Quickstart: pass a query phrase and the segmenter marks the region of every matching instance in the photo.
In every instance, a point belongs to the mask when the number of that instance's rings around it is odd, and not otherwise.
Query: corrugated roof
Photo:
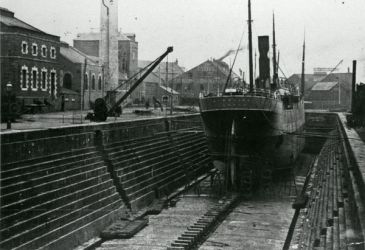
[[[60,47],[60,54],[69,60],[74,63],[79,63],[83,64],[85,62],[85,58],[87,58],[88,62],[88,64],[97,65],[97,62],[92,59],[76,49],[70,46],[68,47]]]
[[[337,82],[320,82],[316,83],[312,88],[312,91],[326,91],[330,90],[339,83]]]
[[[88,33],[78,33],[76,38],[73,40],[100,40],[101,36],[102,35],[98,32],[92,32]],[[117,35],[118,40],[130,40],[127,36],[122,33],[118,33],[118,37]]]

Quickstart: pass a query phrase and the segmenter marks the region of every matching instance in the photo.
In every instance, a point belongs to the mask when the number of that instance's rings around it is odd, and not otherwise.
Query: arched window
[[[84,76],[84,90],[88,90],[88,86],[89,84],[88,80],[88,76],[86,73]]]
[[[122,59],[122,71],[125,72],[127,71],[127,55],[124,51]]]
[[[47,87],[47,70],[46,68],[42,68],[41,71],[41,89],[44,91],[46,91]]]
[[[27,90],[28,88],[28,67],[24,65],[23,67],[22,65],[21,72],[21,89],[23,90]]]
[[[63,81],[63,86],[68,89],[72,89],[72,75],[70,73],[66,73],[64,76]]]
[[[100,74],[98,77],[98,90],[102,90],[102,79]]]
[[[31,88],[34,92],[35,91],[38,89],[38,69],[37,67],[33,67],[32,69],[31,80]]]
[[[94,90],[95,90],[95,76],[93,73],[92,78],[92,84],[91,89]]]

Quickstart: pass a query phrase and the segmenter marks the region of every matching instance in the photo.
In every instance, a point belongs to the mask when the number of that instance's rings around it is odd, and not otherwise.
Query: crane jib
[[[113,116],[117,113],[119,114],[122,112],[117,109],[120,109],[120,104],[128,98],[128,97],[138,86],[159,64],[167,55],[173,51],[173,47],[171,46],[167,48],[166,52],[156,59],[155,61],[140,78],[138,78],[121,98],[109,109],[108,110],[108,105],[105,100],[104,98],[99,98],[95,100],[94,110],[94,114],[90,113],[86,116],[86,119],[89,119],[93,121],[105,121],[107,118],[107,116]]]

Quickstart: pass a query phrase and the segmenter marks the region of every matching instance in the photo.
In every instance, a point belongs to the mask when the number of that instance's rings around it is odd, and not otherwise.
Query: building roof
[[[173,95],[177,95],[180,93],[174,90],[169,87],[164,86],[160,85],[159,87],[165,91],[171,94],[172,93]]]
[[[309,90],[318,82],[322,80],[326,77],[326,75],[318,74],[305,74],[305,90]],[[288,78],[288,82],[294,85],[299,87],[301,84],[301,74],[293,74]]]
[[[228,64],[223,61],[219,60],[211,60],[213,61],[209,61],[214,65],[227,77],[228,77],[230,70]],[[232,70],[231,73],[231,77],[235,79],[240,79],[239,75],[237,74]]]
[[[338,82],[319,82],[317,83],[313,86],[311,90],[314,91],[326,91],[330,90],[338,84]]]
[[[181,68],[178,64],[178,61],[174,61],[176,62],[169,62],[168,65],[168,69],[169,73],[173,72],[174,74],[174,75],[183,73],[184,71],[182,66]],[[162,62],[152,71],[155,72],[159,72],[160,70],[161,75],[165,75],[166,73],[166,62]],[[138,60],[138,67],[142,69],[143,68],[150,64],[153,61],[145,60]]]
[[[98,42],[101,38],[101,36],[100,32],[90,32],[88,33],[78,33],[76,38],[73,40],[84,40],[91,41],[98,40]],[[125,34],[118,32],[118,37],[117,35],[118,41],[125,40],[130,40]]]
[[[87,59],[87,63],[90,64],[95,65],[99,64],[94,59],[71,46],[67,46],[69,47],[60,47],[60,52],[62,56],[63,56],[70,61],[74,63],[78,63],[82,64],[85,62],[85,58]]]
[[[145,79],[144,78],[143,82],[148,83],[158,83],[156,84],[164,83],[164,79],[161,79],[156,73],[152,72],[151,73],[147,75]],[[139,69],[140,71],[140,68]]]
[[[1,8],[0,6],[0,17],[1,15],[0,22],[3,24],[10,27],[15,27],[24,29],[47,35],[54,36],[38,29],[33,26],[14,17],[14,12],[12,12],[5,8]]]
[[[200,69],[198,68],[204,68],[206,64],[207,65],[214,68],[214,71],[216,71],[223,75],[224,77],[228,77],[230,70],[228,64],[222,61],[213,59],[214,60],[207,60],[200,64],[196,66],[185,72],[184,71],[184,75],[189,74],[189,73],[195,71]],[[240,79],[239,75],[237,74],[232,70],[231,75],[231,79]]]
[[[347,90],[351,90],[352,77],[352,73],[348,72],[349,73],[332,73],[327,75],[322,81],[325,82],[339,82],[341,87]]]

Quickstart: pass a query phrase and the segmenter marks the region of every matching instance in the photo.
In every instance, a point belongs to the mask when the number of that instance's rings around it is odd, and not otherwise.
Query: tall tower
[[[100,32],[100,42],[99,47],[100,55],[101,62],[104,67],[105,90],[111,90],[115,89],[118,85],[119,72],[118,71],[118,0],[101,0],[101,9]]]

